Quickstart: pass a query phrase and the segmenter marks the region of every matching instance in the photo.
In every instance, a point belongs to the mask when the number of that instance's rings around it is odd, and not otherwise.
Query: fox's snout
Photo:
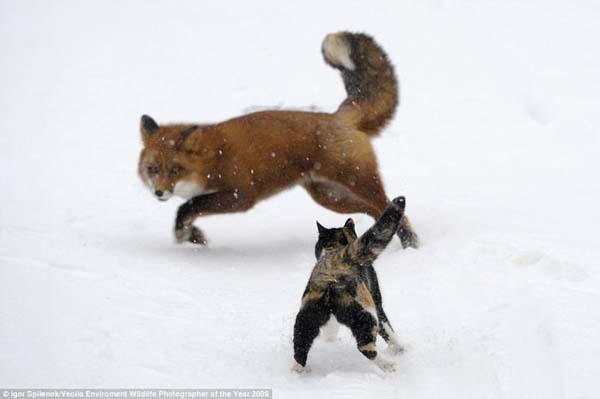
[[[161,201],[165,201],[169,199],[172,195],[173,194],[169,191],[157,190],[155,190],[154,193],[157,198]]]

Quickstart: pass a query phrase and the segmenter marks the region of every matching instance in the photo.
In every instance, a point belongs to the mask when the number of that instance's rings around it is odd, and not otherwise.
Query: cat
[[[376,273],[373,267],[373,262],[386,247],[401,224],[406,202],[404,197],[398,197],[389,203],[381,216],[371,228],[358,239],[352,219],[348,219],[343,227],[327,229],[317,222],[319,237],[315,247],[315,254],[317,261],[303,295],[300,309],[295,320],[293,341],[295,362],[292,369],[298,372],[307,371],[306,363],[309,350],[320,329],[333,315],[338,322],[349,327],[357,342],[358,350],[366,357],[385,372],[394,371],[394,363],[384,358],[377,352],[376,343],[377,332],[385,340],[392,351],[396,353],[402,352],[403,348],[384,311]]]

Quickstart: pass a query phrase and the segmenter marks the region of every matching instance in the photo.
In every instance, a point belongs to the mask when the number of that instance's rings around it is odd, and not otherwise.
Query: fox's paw
[[[372,361],[383,371],[387,373],[388,372],[394,372],[396,371],[394,362],[381,357],[382,356],[378,355]]]
[[[310,367],[301,365],[295,361],[294,362],[294,363],[290,369],[292,371],[298,373],[306,373],[311,371]]]
[[[189,226],[175,230],[176,239],[178,243],[190,242],[196,244],[202,245],[206,245],[207,241],[202,231],[194,226]]]
[[[207,241],[202,231],[194,226],[192,226],[191,230],[191,234],[188,240],[190,242],[196,244],[202,245],[206,245]]]
[[[405,250],[405,248],[411,247],[416,249],[420,247],[420,243],[418,235],[413,231],[409,229],[400,228],[397,233],[401,241],[402,246]]]

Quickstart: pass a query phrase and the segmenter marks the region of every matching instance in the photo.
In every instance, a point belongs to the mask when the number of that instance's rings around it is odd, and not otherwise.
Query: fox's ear
[[[147,135],[152,134],[157,131],[159,127],[158,125],[154,120],[154,119],[147,115],[142,115],[140,123],[140,128],[143,135]]]
[[[184,140],[198,129],[200,127],[197,125],[193,125],[188,128],[184,130],[179,133],[180,139]]]
[[[322,226],[318,221],[316,222],[319,234],[320,235],[326,234],[328,232],[328,228],[327,230],[324,226]]]

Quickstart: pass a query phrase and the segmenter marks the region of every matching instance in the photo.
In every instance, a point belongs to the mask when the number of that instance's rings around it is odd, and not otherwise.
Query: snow
[[[600,5],[592,0],[474,2],[466,1],[287,2],[264,1],[238,2],[53,2],[4,0],[0,4],[0,183],[4,190],[0,210],[0,387],[273,387],[274,397],[547,398],[597,398],[600,369],[600,261],[600,178],[600,56],[598,48]],[[173,225],[179,198],[162,204],[147,191],[135,172],[140,146],[139,117],[146,112],[158,121],[214,122],[271,104],[279,108],[335,109],[344,96],[340,76],[323,62],[319,47],[326,34],[343,29],[373,33],[394,62],[402,85],[402,101],[396,119],[374,143],[388,194],[407,196],[407,211],[424,244],[420,250],[401,250],[397,239],[376,263],[388,316],[408,351],[395,357],[380,343],[383,355],[396,361],[396,373],[384,374],[362,356],[345,328],[334,343],[318,339],[309,355],[310,374],[292,374],[292,326],[314,260],[315,218],[328,227],[342,225],[346,217],[321,209],[299,187],[280,194],[244,214],[212,217],[198,221],[210,241],[206,248],[174,244]],[[360,232],[371,226],[369,217],[353,214]]]

